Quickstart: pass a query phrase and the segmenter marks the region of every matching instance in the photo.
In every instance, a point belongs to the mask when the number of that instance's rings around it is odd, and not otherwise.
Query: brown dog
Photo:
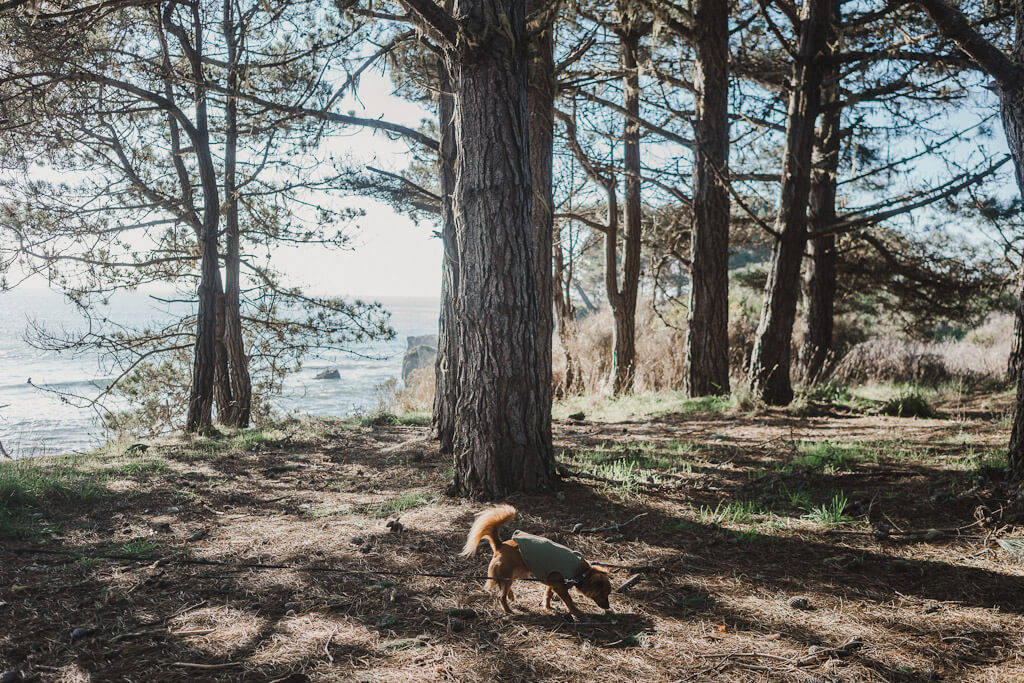
[[[588,563],[577,553],[543,538],[517,532],[510,541],[502,542],[498,534],[500,528],[514,518],[517,509],[509,505],[500,505],[483,511],[475,518],[461,556],[473,556],[481,539],[487,538],[494,554],[488,569],[487,589],[501,588],[500,601],[506,613],[512,613],[508,602],[515,599],[512,589],[513,580],[532,577],[544,580],[546,588],[541,605],[550,610],[552,594],[556,594],[575,618],[583,617],[570,595],[569,588],[574,587],[606,611],[610,611],[609,597],[611,585],[606,571]]]

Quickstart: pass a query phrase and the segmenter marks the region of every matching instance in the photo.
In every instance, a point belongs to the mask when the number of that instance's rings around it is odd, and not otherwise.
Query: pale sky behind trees
[[[351,197],[345,204],[364,208],[367,214],[355,224],[359,227],[352,232],[354,250],[341,251],[312,246],[278,250],[275,255],[275,263],[289,278],[289,284],[302,285],[309,293],[369,297],[438,297],[440,293],[442,252],[440,240],[433,235],[438,226],[436,221],[421,221],[418,225],[384,203],[361,197]],[[357,100],[350,97],[338,107],[339,111],[353,110],[361,116],[382,118],[416,128],[422,120],[434,114],[416,104],[392,95],[393,84],[388,76],[376,70],[362,75]],[[338,156],[350,155],[357,161],[398,172],[408,164],[406,144],[399,140],[390,140],[384,133],[353,129],[350,136],[331,138],[327,143]]]

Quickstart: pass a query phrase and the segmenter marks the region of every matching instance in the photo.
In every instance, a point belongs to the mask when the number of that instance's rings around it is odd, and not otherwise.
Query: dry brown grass
[[[953,381],[975,384],[983,382],[1000,383],[1004,382],[1007,362],[1012,344],[1013,324],[1011,316],[996,316],[986,324],[973,331],[960,341],[920,342],[892,336],[873,339],[854,346],[837,364],[831,379],[842,384],[855,385],[876,382],[911,383],[934,386]]]
[[[566,464],[604,477],[618,471],[621,483],[570,479],[559,497],[513,496],[521,515],[513,526],[549,536],[613,565],[654,567],[627,593],[612,595],[616,614],[575,624],[539,608],[540,588],[521,583],[517,613],[505,616],[477,581],[325,573],[300,567],[478,574],[487,557],[456,557],[479,504],[440,496],[450,470],[420,428],[317,421],[224,439],[167,445],[146,458],[160,457],[167,467],[149,476],[132,472],[100,482],[107,494],[82,500],[69,495],[76,483],[27,503],[22,537],[0,534],[0,672],[16,667],[43,680],[534,681],[823,680],[928,680],[1014,681],[1024,675],[1022,566],[985,537],[1014,534],[1022,520],[1012,492],[977,466],[1001,452],[1006,430],[990,422],[859,417],[798,419],[772,411],[757,417],[669,416],[645,423],[556,423],[556,446]],[[286,564],[300,569],[260,571],[240,568],[104,560],[99,555],[141,545],[157,556]],[[866,510],[871,520],[907,531],[972,526],[959,535],[870,537]],[[830,524],[807,512],[841,491],[851,503],[847,521]],[[78,562],[51,555],[14,552],[15,547],[68,550],[88,558]],[[622,530],[571,534],[573,526],[600,527],[644,514]],[[389,534],[380,512],[401,516],[403,531]],[[846,654],[828,651],[857,636],[864,646]],[[812,610],[792,609],[787,599],[807,595]],[[98,630],[72,643],[71,630],[82,625]],[[31,524],[50,526],[51,532],[32,537]],[[974,525],[979,504],[992,519]],[[612,581],[619,586],[631,572],[615,570]],[[805,508],[790,503],[792,493],[807,497]],[[191,669],[181,664],[224,665],[214,669]]]
[[[654,392],[681,387],[684,380],[685,330],[667,325],[658,315],[648,302],[639,302],[636,317],[636,367],[633,390],[639,393]],[[568,344],[570,352],[582,367],[581,387],[582,393],[600,396],[610,393],[613,340],[613,320],[610,308],[604,306],[598,311],[580,320],[574,335],[566,340],[556,337],[553,355],[553,380],[556,387],[564,382],[566,363],[563,344]]]

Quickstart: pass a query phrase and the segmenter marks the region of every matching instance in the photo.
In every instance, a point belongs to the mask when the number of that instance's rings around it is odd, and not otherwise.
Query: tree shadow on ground
[[[315,572],[310,566],[375,572],[423,570],[464,576],[482,574],[488,559],[456,557],[478,505],[438,497],[447,463],[410,430],[375,445],[373,433],[341,431],[335,436],[265,445],[253,452],[170,453],[171,471],[158,477],[112,482],[97,502],[81,505],[56,501],[44,510],[62,529],[51,538],[16,543],[71,551],[84,558],[58,564],[49,556],[12,553],[13,542],[0,544],[0,584],[18,587],[2,608],[20,637],[0,639],[0,668],[22,667],[53,679],[77,671],[99,678],[123,676],[139,680],[181,680],[180,662],[232,667],[199,671],[210,680],[271,680],[288,676],[381,677],[533,680],[572,677],[600,665],[607,680],[628,678],[618,660],[697,674],[739,648],[775,634],[771,652],[792,660],[812,646],[836,647],[844,631],[823,618],[843,605],[861,605],[865,614],[897,601],[907,606],[884,617],[852,616],[847,631],[865,630],[866,647],[844,659],[856,678],[913,679],[923,664],[963,672],[966,666],[986,666],[1020,650],[1007,621],[984,617],[994,606],[1009,619],[1024,613],[1019,575],[1006,567],[976,566],[961,561],[963,541],[907,542],[766,526],[745,534],[726,523],[702,522],[694,510],[736,500],[759,501],[774,490],[746,476],[753,463],[789,452],[769,449],[742,461],[716,451],[695,485],[628,490],[593,482],[566,481],[559,497],[513,496],[521,515],[513,526],[549,536],[609,564],[652,567],[629,592],[611,598],[618,614],[578,625],[533,606],[540,589],[516,587],[530,610],[505,617],[479,580]],[[874,509],[907,524],[966,523],[977,500],[931,503],[927,495],[951,475],[936,464],[902,463],[883,474],[872,463],[852,472],[814,472],[782,480],[823,495],[839,488],[866,499],[883,487],[893,496],[877,500]],[[301,569],[250,569],[103,560],[97,557],[131,546],[144,555],[295,566]],[[951,630],[917,615],[928,601],[941,602],[964,628]],[[799,678],[805,669],[822,673],[816,661],[813,666],[747,674]],[[815,611],[795,611],[785,603],[794,594],[808,594]],[[82,624],[100,629],[70,645],[70,631]],[[801,511],[777,506],[775,516],[800,523]],[[738,664],[728,662],[706,676],[736,676]],[[391,534],[383,522],[396,515],[405,529]],[[409,490],[425,492],[424,503],[406,499]],[[888,649],[889,639],[903,642],[899,656]],[[607,531],[571,533],[576,524]],[[619,586],[632,571],[614,571]]]

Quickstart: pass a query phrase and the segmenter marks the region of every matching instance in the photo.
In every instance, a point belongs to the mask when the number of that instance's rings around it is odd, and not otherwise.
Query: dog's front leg
[[[565,605],[569,611],[575,618],[580,619],[584,616],[575,604],[569,592],[569,588],[563,583],[559,582],[552,585],[551,589],[555,592]]]

